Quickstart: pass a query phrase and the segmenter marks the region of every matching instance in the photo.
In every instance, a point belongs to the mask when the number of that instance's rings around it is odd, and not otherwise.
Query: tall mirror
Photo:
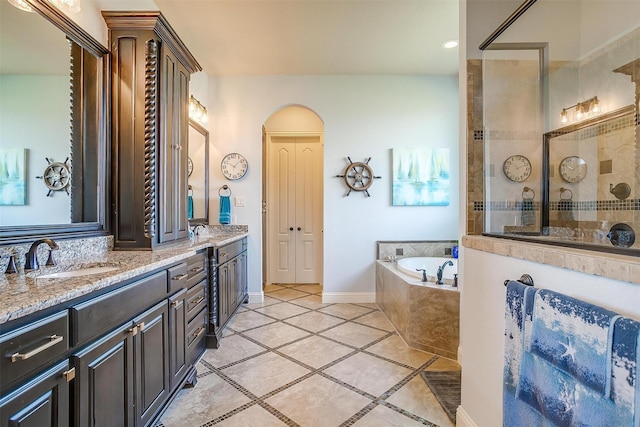
[[[189,124],[188,157],[188,198],[187,202],[189,222],[192,226],[198,224],[208,224],[208,207],[209,201],[208,192],[208,168],[209,146],[209,132],[201,125],[197,122],[190,119]]]
[[[0,125],[0,245],[33,239],[37,236],[59,237],[106,233],[105,206],[108,194],[105,181],[106,155],[104,58],[109,51],[48,2],[41,0],[29,0],[33,12],[22,11],[5,1],[0,2]]]

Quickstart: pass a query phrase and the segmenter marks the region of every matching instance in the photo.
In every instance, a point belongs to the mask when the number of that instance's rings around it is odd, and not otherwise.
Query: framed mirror
[[[201,125],[197,122],[190,119],[189,124],[188,157],[188,194],[187,207],[189,222],[191,226],[198,224],[208,224],[209,202],[209,173],[208,169],[209,147],[209,132]]]
[[[108,164],[105,122],[105,60],[108,50],[46,0],[28,0],[34,12],[20,10],[5,1],[0,3],[0,143],[0,244],[11,244],[44,236],[61,238],[107,233],[105,213],[109,195],[104,173]]]

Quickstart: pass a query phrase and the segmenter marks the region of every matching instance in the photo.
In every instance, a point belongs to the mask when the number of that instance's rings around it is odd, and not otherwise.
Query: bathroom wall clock
[[[584,179],[587,173],[587,165],[585,161],[581,158],[577,156],[568,156],[561,161],[559,165],[559,172],[562,179],[567,182],[572,183],[576,183]]]
[[[194,167],[192,159],[189,157],[188,156],[187,163],[187,174],[189,178],[192,175],[193,171],[193,167]]]
[[[522,155],[512,155],[505,160],[503,164],[503,171],[506,177],[510,180],[516,182],[521,182],[526,180],[530,176],[532,171],[531,164],[528,158]]]
[[[229,153],[222,159],[221,166],[221,170],[223,174],[227,179],[232,180],[237,180],[243,177],[247,173],[248,169],[248,163],[245,157],[238,153]]]

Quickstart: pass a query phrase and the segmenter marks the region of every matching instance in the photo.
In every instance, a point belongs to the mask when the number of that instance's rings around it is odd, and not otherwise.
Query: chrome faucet
[[[436,284],[440,285],[444,284],[442,279],[444,271],[446,266],[453,266],[453,263],[450,259],[442,264],[442,266],[438,267],[437,274],[437,280]]]
[[[426,282],[428,281],[426,273],[426,269],[416,269],[416,271],[421,271],[422,273],[422,282]]]
[[[24,270],[37,270],[39,267],[37,256],[37,250],[40,244],[45,243],[49,245],[50,251],[49,259],[47,261],[47,265],[55,265],[55,264],[51,255],[51,250],[56,250],[59,248],[57,244],[54,240],[50,239],[39,239],[34,242],[30,247],[26,255],[25,264]]]

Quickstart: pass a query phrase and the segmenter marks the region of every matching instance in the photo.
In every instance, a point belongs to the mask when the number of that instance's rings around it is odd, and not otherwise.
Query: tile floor
[[[271,285],[266,289],[264,303],[243,305],[229,324],[219,349],[207,350],[198,365],[198,383],[195,388],[183,389],[158,422],[157,427],[234,426],[310,426],[356,426],[360,427],[425,425],[449,427],[453,425],[419,374],[423,370],[445,370],[460,369],[455,361],[407,347],[376,304],[322,304],[319,285]]]

